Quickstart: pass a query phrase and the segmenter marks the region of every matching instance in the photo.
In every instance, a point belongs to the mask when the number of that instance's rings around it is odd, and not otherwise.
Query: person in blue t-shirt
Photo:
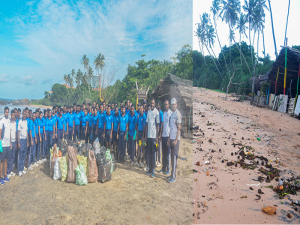
[[[63,130],[64,135],[64,139],[67,139],[68,134],[67,133],[67,122],[68,114],[67,109],[64,105],[63,111],[63,115],[62,113],[64,125],[64,132]]]
[[[62,115],[62,111],[64,110],[60,109],[58,113],[59,113],[57,119],[57,145],[58,145],[61,139],[64,138],[64,119]]]
[[[93,123],[93,135],[92,142],[94,142],[96,140],[97,136],[97,131],[98,117],[97,110],[98,109],[94,108]]]
[[[112,140],[113,126],[113,115],[111,113],[111,107],[109,104],[108,107],[107,112],[104,118],[104,130],[103,137],[106,143],[106,148],[112,150],[111,147]]]
[[[119,162],[123,164],[124,163],[124,159],[126,151],[126,137],[128,130],[128,117],[125,112],[125,106],[122,106],[121,111],[121,115],[119,121],[118,130],[117,139],[119,139]]]
[[[103,133],[104,131],[104,118],[105,114],[104,111],[104,107],[102,103],[100,106],[100,110],[98,116],[98,126],[97,124],[98,129],[97,131],[99,142],[101,146],[104,145]]]
[[[158,141],[158,145],[157,160],[156,158],[157,163],[156,164],[158,167],[161,166],[161,156],[162,144],[162,140],[160,139]],[[159,137],[161,137],[162,132],[161,127],[162,122],[163,124],[163,113],[161,109],[161,104],[159,101],[157,104],[157,108],[159,112],[160,119],[159,128]]]
[[[118,146],[118,142],[119,142],[117,137],[118,133],[118,128],[120,117],[119,111],[117,106],[115,106],[115,113],[113,115],[113,138],[112,136],[113,144],[113,152],[116,160],[118,160],[119,152]]]
[[[143,150],[144,149],[143,144],[145,140],[144,141],[146,122],[146,115],[144,112],[143,106],[141,105],[139,105],[138,125],[137,142],[138,140],[138,163],[141,168],[143,167],[143,163],[141,159],[142,157],[143,159],[145,158],[145,154]],[[143,158],[142,156],[143,154]]]
[[[33,170],[34,165],[35,163],[36,147],[37,141],[36,136],[35,127],[34,123],[36,119],[36,114],[34,111],[32,115],[32,120],[30,121],[30,125],[29,130],[31,139],[30,140],[30,151],[28,161],[28,170]]]
[[[89,134],[88,139],[90,144],[93,144],[92,140],[93,138],[93,120],[94,112],[94,108],[91,108],[89,113],[88,120],[88,126],[89,132],[88,136]]]
[[[52,113],[50,109],[48,111],[47,126],[48,124],[48,134],[47,138],[48,142],[48,146],[46,154],[48,156],[50,156],[50,148],[54,147],[53,146],[53,140],[55,136],[55,123],[56,123],[54,118],[52,117]]]
[[[79,139],[80,138],[79,133],[80,135],[80,122],[81,118],[80,107],[78,104],[76,108],[77,110],[75,114],[74,112],[74,120],[75,124],[74,131],[73,140]]]
[[[138,122],[137,119],[135,112],[135,109],[133,105],[132,104],[130,114],[128,118],[129,128],[128,138],[129,146],[128,144],[130,158],[131,160],[131,166],[135,165],[134,164],[134,158],[135,154],[134,149],[134,137],[136,133],[137,129]]]
[[[81,135],[82,140],[85,140],[85,143],[89,142],[88,141],[87,134],[88,136],[88,129],[89,117],[87,115],[87,110],[85,107],[83,110],[84,114],[81,118],[81,122],[82,126]]]
[[[39,131],[38,127],[39,129],[40,117],[39,112],[40,111],[36,110],[36,118],[34,122],[35,130],[35,134],[37,142],[35,148],[36,148],[35,153],[35,157],[34,155],[36,162],[35,160],[36,164],[35,166],[38,166],[39,163],[38,163],[40,159],[39,158],[39,152],[40,140]]]
[[[68,126],[67,131],[68,135],[67,140],[70,141],[72,140],[72,136],[74,135],[74,130],[75,124],[74,119],[74,115],[72,111],[72,107],[69,108],[69,113],[67,119],[67,128]]]
[[[42,111],[39,112],[38,129],[38,139],[39,143],[38,147],[38,151],[37,155],[38,161],[37,163],[39,164],[43,162],[45,157],[45,147],[44,149],[45,143],[45,119]]]

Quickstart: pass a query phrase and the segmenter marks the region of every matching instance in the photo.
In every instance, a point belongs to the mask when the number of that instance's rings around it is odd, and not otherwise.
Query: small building
[[[193,84],[191,80],[182,79],[172,74],[168,74],[164,79],[160,80],[160,82],[153,92],[152,91],[151,97],[158,100],[162,103],[162,108],[165,99],[171,100],[172,98],[176,98],[178,108],[181,113],[182,117],[182,128],[185,132],[190,133],[189,130],[191,129],[193,121],[193,106],[192,102],[193,90]]]

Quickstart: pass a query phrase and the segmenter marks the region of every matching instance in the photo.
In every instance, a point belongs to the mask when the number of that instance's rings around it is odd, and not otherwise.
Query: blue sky
[[[47,0],[31,1],[15,0],[11,1],[0,1],[0,98],[18,99],[25,98],[33,99],[43,98],[45,90],[51,90],[53,83],[63,83],[63,75],[70,73],[72,69],[83,69],[80,60],[83,54],[87,55],[93,67],[94,57],[99,53],[104,54],[108,68],[113,64],[118,70],[115,79],[121,79],[125,77],[128,64],[132,64],[141,58],[141,54],[146,54],[145,60],[155,59],[162,60],[168,60],[186,44],[192,45],[193,39],[192,35],[193,23],[193,5],[192,0],[157,0],[101,1],[80,0],[66,1],[61,0],[53,1]]]

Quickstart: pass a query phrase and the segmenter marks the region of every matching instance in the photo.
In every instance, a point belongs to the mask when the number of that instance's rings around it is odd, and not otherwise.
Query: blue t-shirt
[[[105,115],[105,123],[106,127],[105,128],[106,130],[110,130],[112,128],[113,118],[112,114],[108,115]]]
[[[97,125],[98,119],[98,115],[94,115],[93,118],[93,125]]]
[[[44,121],[45,129],[45,131],[48,131],[48,117],[43,117]]]
[[[163,122],[163,112],[161,110],[159,111],[160,119],[159,128],[161,128],[161,122]]]
[[[98,115],[99,119],[98,128],[100,128],[104,129],[104,118],[105,116],[104,111],[103,113],[99,113]]]
[[[86,126],[86,123],[89,122],[89,117],[84,115],[82,118],[81,116],[82,126]]]
[[[67,131],[67,114],[65,113],[62,115],[63,119],[63,123],[65,127],[65,131]]]
[[[63,117],[57,117],[57,129],[59,130],[63,130],[64,121]]]
[[[38,134],[38,128],[40,121],[40,120],[38,117],[34,122],[35,129],[35,133]]]
[[[82,122],[82,119],[85,115],[84,111],[80,111],[81,119]]]
[[[80,122],[81,116],[80,112],[74,114],[75,125],[80,125]]]
[[[88,117],[89,123],[89,127],[92,127],[93,125],[93,115],[89,115]]]
[[[144,126],[146,126],[146,115],[144,112],[142,116],[141,113],[138,118],[138,131],[144,131]]]
[[[31,121],[30,124],[30,129],[32,137],[35,137],[35,128],[34,121],[33,120],[29,120]]]
[[[27,120],[27,131],[29,134],[31,122],[30,118],[25,119]]]
[[[75,114],[69,114],[67,119],[68,125],[68,127],[73,127],[74,115]]]
[[[40,126],[40,134],[43,134],[43,132],[45,124],[45,119],[43,116],[42,119],[39,119],[38,126]]]
[[[54,118],[53,117],[49,118],[51,119],[47,118],[48,130],[48,131],[52,132],[51,131],[53,132],[53,126],[55,126],[55,122],[56,123]]]
[[[113,119],[113,131],[116,132],[118,131],[118,126],[120,119],[119,113],[116,114],[118,115],[114,114]]]
[[[124,116],[120,116],[119,119],[120,128],[120,132],[122,132],[126,131],[126,126],[128,123],[128,116],[125,114]]]
[[[128,119],[129,127],[129,135],[134,136],[136,128],[136,126],[138,123],[137,118],[135,114],[131,115],[131,113]]]

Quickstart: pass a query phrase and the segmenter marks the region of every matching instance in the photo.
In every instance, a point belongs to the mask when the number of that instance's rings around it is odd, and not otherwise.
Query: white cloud
[[[9,76],[7,74],[3,74],[1,75],[0,76],[0,83],[5,83],[9,81]]]
[[[33,85],[37,83],[37,80],[31,75],[27,76],[26,76],[22,78],[20,82],[26,85]]]

